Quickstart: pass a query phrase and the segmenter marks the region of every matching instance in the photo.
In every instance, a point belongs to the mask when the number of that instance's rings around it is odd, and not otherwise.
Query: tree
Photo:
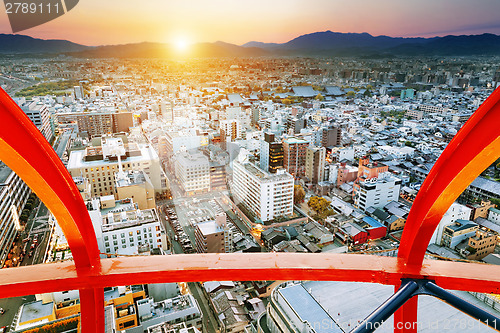
[[[302,203],[305,197],[305,192],[301,185],[294,185],[294,204],[297,204]]]
[[[328,208],[330,204],[330,201],[326,200],[325,198],[316,196],[312,196],[309,200],[308,202],[308,206],[316,212],[316,214],[320,214],[325,212]]]
[[[315,97],[316,100],[323,101],[324,99],[324,98],[321,93],[317,93],[319,94]]]
[[[346,95],[347,97],[351,98],[355,96],[355,92],[353,91],[348,91]]]

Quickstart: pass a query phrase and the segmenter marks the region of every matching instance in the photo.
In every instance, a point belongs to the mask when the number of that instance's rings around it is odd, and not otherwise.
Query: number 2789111
[[[17,2],[5,2],[6,14],[41,14],[46,13],[44,14],[58,13],[63,10],[59,3],[41,3]]]

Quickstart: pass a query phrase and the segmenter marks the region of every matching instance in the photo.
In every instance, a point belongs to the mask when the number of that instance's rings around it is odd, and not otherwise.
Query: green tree
[[[353,98],[355,96],[355,92],[354,91],[351,91],[347,92],[346,96],[350,98]]]
[[[294,204],[297,204],[302,203],[305,197],[305,192],[301,185],[294,185]]]

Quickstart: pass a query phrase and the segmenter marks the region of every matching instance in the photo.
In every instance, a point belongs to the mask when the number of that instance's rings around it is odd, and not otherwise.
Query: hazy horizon
[[[415,3],[397,0],[384,0],[374,1],[364,0],[347,3],[339,0],[314,0],[306,2],[299,0],[254,1],[249,4],[223,0],[205,1],[201,0],[179,1],[150,0],[146,3],[138,3],[134,1],[114,0],[101,1],[85,0],[63,16],[37,27],[22,31],[18,34],[45,39],[62,39],[89,46],[124,44],[143,42],[175,43],[179,41],[189,44],[193,43],[222,41],[240,46],[250,41],[283,43],[304,34],[329,30],[346,33],[368,33],[374,36],[384,35],[392,37],[436,37],[450,35],[475,35],[485,33],[500,34],[500,24],[498,18],[500,10],[500,1],[492,0],[469,1],[465,0],[423,0]],[[0,33],[12,33],[5,11],[0,11]]]

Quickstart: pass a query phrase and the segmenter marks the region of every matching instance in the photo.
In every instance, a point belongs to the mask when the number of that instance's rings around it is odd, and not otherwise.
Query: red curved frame
[[[94,230],[83,201],[70,175],[50,145],[29,119],[4,91],[0,88],[0,159],[16,172],[32,189],[53,213],[66,236],[73,253],[74,261],[0,270],[0,297],[9,297],[72,289],[80,289],[82,328],[84,332],[104,332],[103,288],[109,286],[162,282],[225,280],[327,280],[371,282],[399,286],[401,278],[433,279],[442,288],[500,293],[500,267],[481,264],[468,264],[424,259],[425,251],[433,232],[443,215],[460,194],[480,173],[500,156],[500,89],[496,90],[480,107],[457,134],[440,157],[424,182],[412,206],[403,234],[398,258],[348,254],[299,254],[277,253],[180,255],[118,258],[100,260]],[[417,318],[417,301],[415,296],[396,313],[395,321],[414,322]],[[415,328],[401,331],[417,332]]]

